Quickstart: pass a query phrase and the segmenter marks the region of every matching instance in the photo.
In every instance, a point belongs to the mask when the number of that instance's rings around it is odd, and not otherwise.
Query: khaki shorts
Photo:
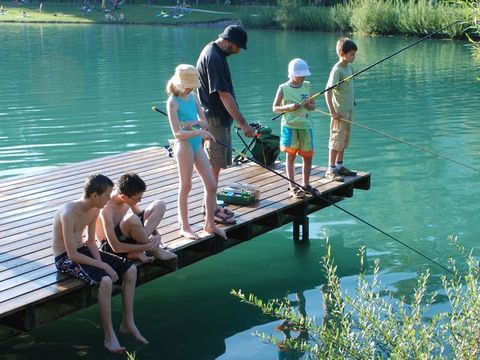
[[[330,131],[329,145],[329,149],[338,151],[342,151],[348,147],[350,141],[351,131],[351,124],[341,120],[331,120]],[[353,112],[347,112],[343,113],[340,113],[341,117],[346,120],[353,121]]]
[[[211,132],[215,139],[220,141],[229,147],[228,148],[216,142],[208,141],[205,142],[205,148],[206,152],[211,164],[215,168],[226,168],[230,165],[232,165],[232,150],[231,126],[227,127],[223,126],[219,118],[215,117],[207,117],[207,121],[209,125],[209,132]]]

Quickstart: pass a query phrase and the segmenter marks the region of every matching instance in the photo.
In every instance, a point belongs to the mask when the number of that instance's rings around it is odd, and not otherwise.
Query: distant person
[[[97,227],[97,238],[101,240],[105,246],[105,250],[131,260],[138,260],[142,262],[152,262],[155,258],[165,261],[174,262],[176,267],[177,255],[162,248],[161,237],[156,229],[165,213],[165,202],[158,200],[154,201],[142,211],[138,205],[146,189],[146,183],[135,173],[125,173],[120,176],[116,184],[115,191],[106,205],[100,212]]]
[[[229,67],[227,57],[240,53],[241,49],[247,49],[247,34],[241,26],[232,25],[225,28],[216,40],[206,45],[199,56],[197,63],[200,79],[199,97],[205,112],[206,119],[209,125],[209,130],[216,140],[223,142],[227,147],[210,140],[205,141],[205,148],[212,167],[213,174],[216,184],[218,184],[220,170],[232,164],[232,148],[231,127],[234,120],[247,137],[254,137],[254,131],[241,113],[237,104]],[[220,210],[227,215],[234,216],[227,208]]]
[[[181,64],[176,67],[175,73],[168,83],[166,90],[169,97],[166,105],[171,128],[176,141],[174,148],[174,152],[177,162],[179,177],[178,210],[181,227],[180,234],[189,239],[198,239],[198,236],[189,225],[188,204],[188,195],[191,189],[194,166],[201,179],[204,187],[205,221],[204,230],[209,233],[215,233],[226,240],[226,233],[215,225],[215,216],[219,222],[234,224],[234,219],[229,217],[222,217],[223,213],[216,209],[216,198],[217,184],[213,176],[211,167],[203,147],[203,140],[216,141],[208,130],[209,126],[207,122],[197,94],[192,92],[200,86],[198,71],[194,65]]]
[[[131,335],[137,340],[145,344],[149,343],[141,334],[134,322],[133,307],[135,288],[137,277],[137,269],[132,263],[119,257],[99,250],[95,240],[95,230],[96,222],[99,212],[109,201],[113,186],[112,182],[108,177],[98,174],[88,176],[85,182],[83,198],[66,203],[57,210],[54,220],[52,247],[56,268],[61,272],[82,280],[92,286],[99,286],[98,297],[100,314],[104,335],[104,345],[107,350],[116,353],[121,353],[125,351],[124,347],[120,345],[112,324],[111,311],[112,284],[122,279],[123,319],[120,325],[120,331]],[[86,229],[86,240],[82,238]]]
[[[326,102],[331,116],[329,146],[329,167],[326,173],[326,178],[335,181],[344,181],[344,176],[355,176],[357,173],[348,169],[344,165],[344,153],[350,142],[351,128],[351,123],[353,119],[355,103],[353,82],[353,78],[326,92],[325,95]],[[336,50],[339,60],[333,67],[330,73],[326,88],[330,87],[344,80],[353,74],[352,64],[355,58],[358,47],[351,39],[345,37],[338,40]]]
[[[295,180],[295,161],[297,154],[301,156],[303,161],[302,173],[303,177],[303,186],[311,195],[320,195],[320,192],[309,184],[312,164],[312,159],[314,154],[313,141],[313,134],[308,112],[315,110],[315,103],[308,99],[312,96],[310,82],[305,81],[305,77],[310,76],[311,73],[307,64],[303,59],[297,58],[290,61],[288,68],[288,74],[289,80],[279,86],[274,100],[272,110],[277,113],[283,113],[281,125],[281,133],[280,150],[286,153],[286,168],[287,176],[290,181],[289,188],[289,192],[292,197],[299,198],[304,198],[306,194],[302,188],[294,184]]]
[[[25,18],[25,17],[29,17],[28,16],[25,10],[22,10],[21,16]]]
[[[0,5],[0,15],[2,15],[6,14],[7,11],[4,9],[3,5]]]
[[[39,12],[42,12],[43,4],[44,3],[40,3],[39,7],[38,11],[39,9]]]
[[[112,22],[116,20],[112,13],[108,10],[105,10],[105,20],[108,22]]]
[[[125,19],[125,17],[122,11],[120,11],[118,20],[120,21],[124,21]]]

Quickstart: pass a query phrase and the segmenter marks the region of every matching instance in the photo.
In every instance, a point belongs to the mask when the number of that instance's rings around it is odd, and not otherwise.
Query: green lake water
[[[164,86],[178,63],[195,63],[203,46],[221,31],[216,29],[139,26],[0,25],[0,177],[24,174],[60,165],[166,143],[170,133],[167,121],[150,111],[151,105],[165,106]],[[345,291],[352,293],[355,287],[358,248],[365,244],[368,263],[380,258],[383,284],[398,297],[411,294],[418,273],[430,268],[432,273],[431,292],[439,289],[442,269],[334,207],[310,215],[310,240],[308,244],[295,245],[292,240],[292,227],[288,225],[171,274],[141,286],[136,291],[136,321],[151,344],[143,347],[121,336],[121,341],[141,359],[276,359],[278,354],[277,348],[262,343],[250,333],[257,331],[271,333],[281,340],[282,334],[274,329],[280,322],[262,315],[228,294],[232,288],[252,292],[264,298],[284,297],[305,299],[306,313],[320,320],[323,314],[321,287],[324,282],[320,261],[324,251],[323,238],[329,238]],[[457,254],[447,240],[449,234],[457,235],[464,247],[477,249],[480,229],[478,218],[478,172],[418,150],[356,126],[346,156],[347,167],[373,173],[370,191],[355,191],[354,197],[341,202],[340,206],[368,221],[442,264]],[[479,113],[480,83],[474,79],[476,70],[465,43],[430,39],[355,78],[357,111],[355,119],[358,123],[396,136],[480,170],[480,124]],[[279,122],[271,122],[271,105],[278,84],[286,80],[287,64],[293,57],[302,57],[309,63],[312,74],[311,81],[315,91],[323,90],[330,69],[336,60],[335,50],[336,34],[249,31],[249,50],[229,59],[239,104],[248,121],[270,125],[278,134]],[[92,306],[21,336],[0,344],[0,359],[46,359],[54,356],[69,359],[94,359],[117,358],[104,352],[97,306]],[[359,49],[354,67],[359,70],[411,43],[411,38],[381,37],[354,37]],[[314,163],[326,166],[329,118],[317,112],[313,117],[316,153]],[[121,300],[117,295],[114,299],[114,319],[117,326],[121,316]],[[443,311],[449,308],[440,299],[432,311]],[[318,98],[317,108],[327,110],[323,100]]]

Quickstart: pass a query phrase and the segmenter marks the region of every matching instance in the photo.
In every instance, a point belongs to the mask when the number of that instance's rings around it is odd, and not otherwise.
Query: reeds
[[[276,7],[270,7],[263,13],[260,9],[254,19],[251,15],[241,19],[249,27],[257,27],[280,28],[288,30],[330,31],[345,33],[353,32],[374,35],[426,35],[457,20],[465,18],[466,8],[461,2],[457,4],[430,0],[408,0],[404,1],[398,0],[389,1],[383,0],[355,0],[330,7],[310,7],[302,6],[302,0],[278,0]],[[446,29],[436,36],[452,38],[465,38],[464,29],[469,26],[460,23]]]

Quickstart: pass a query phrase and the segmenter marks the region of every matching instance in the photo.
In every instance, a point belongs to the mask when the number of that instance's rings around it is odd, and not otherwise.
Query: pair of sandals
[[[233,225],[237,223],[234,217],[235,213],[226,208],[222,207],[218,207],[215,209],[214,216],[214,220],[216,224],[231,225]],[[206,213],[205,207],[203,207],[203,214],[205,217]]]
[[[228,225],[232,225],[236,224],[236,221],[234,217],[234,213],[231,211],[225,208],[219,207],[217,207],[214,213],[214,219],[215,223],[219,224]]]
[[[306,194],[306,193],[310,195],[318,197],[322,196],[321,195],[320,191],[310,185],[308,185],[304,187],[306,191],[306,192],[300,187],[298,186],[294,186],[293,188],[289,188],[289,193],[292,197],[297,198],[305,198]]]

